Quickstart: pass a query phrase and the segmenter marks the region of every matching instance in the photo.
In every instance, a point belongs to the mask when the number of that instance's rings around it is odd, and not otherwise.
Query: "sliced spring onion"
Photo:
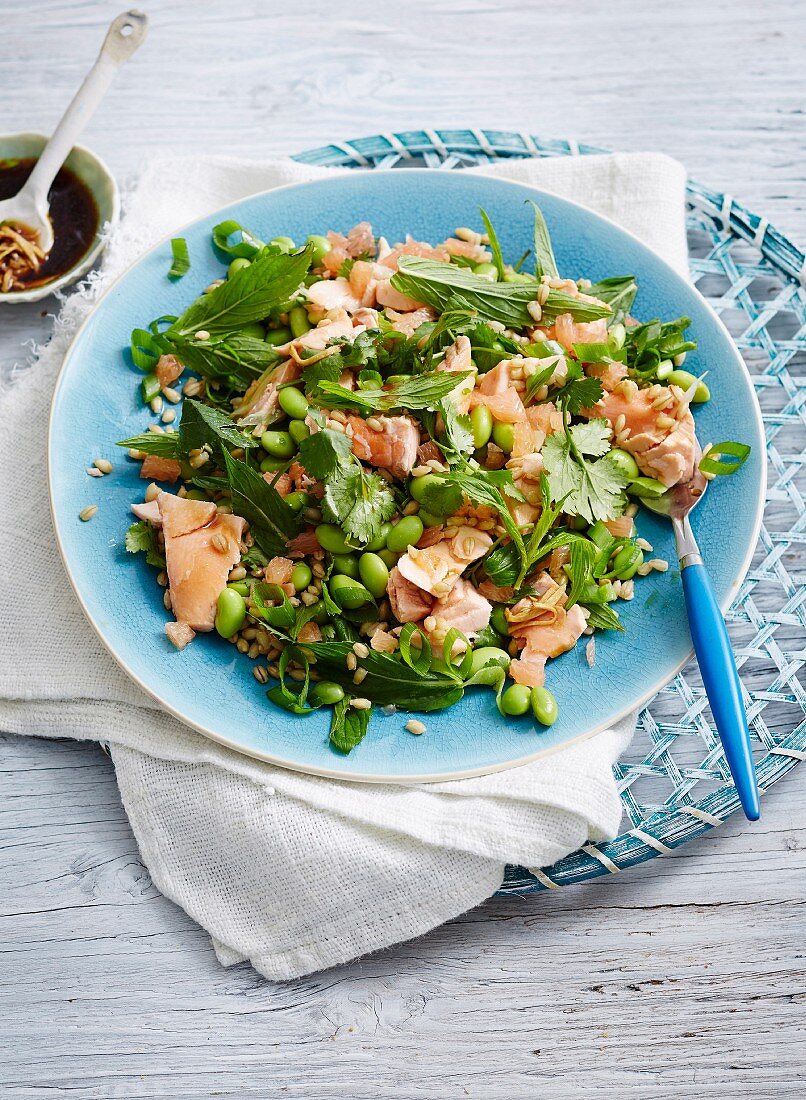
[[[173,261],[167,276],[172,279],[177,279],[181,278],[189,271],[191,266],[187,241],[183,238],[173,238],[171,242]]]
[[[408,622],[404,626],[399,637],[399,651],[401,659],[412,669],[422,676],[429,671],[431,665],[432,649],[426,634],[418,624]],[[422,642],[419,654],[415,657],[412,652],[411,643],[412,635],[419,633]]]
[[[230,256],[251,259],[264,247],[264,243],[257,238],[239,223],[233,220],[227,220],[213,227],[212,236],[215,247],[220,251]],[[230,239],[238,234],[238,239],[232,243]]]
[[[713,444],[706,455],[700,460],[699,469],[704,473],[715,475],[729,475],[735,473],[744,463],[751,451],[751,446],[733,441],[726,441]],[[721,461],[726,456],[733,461]]]
[[[133,363],[137,368],[146,373],[152,373],[157,361],[162,353],[162,348],[159,342],[152,333],[145,329],[135,328],[131,334],[130,352]]]

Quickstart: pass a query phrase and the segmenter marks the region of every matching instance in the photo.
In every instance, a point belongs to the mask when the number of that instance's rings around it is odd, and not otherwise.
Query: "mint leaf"
[[[335,748],[344,753],[348,753],[362,741],[367,731],[371,715],[371,709],[357,709],[351,706],[349,696],[345,696],[342,700],[335,704],[332,714],[330,732],[330,742]]]
[[[453,392],[460,383],[472,375],[470,371],[461,372],[431,371],[410,378],[386,389],[373,388],[350,390],[336,383],[325,381],[319,383],[317,391],[326,398],[328,406],[336,408],[354,408],[368,412],[398,408],[417,410],[433,408],[441,400]]]
[[[610,305],[613,312],[608,321],[609,327],[624,320],[629,314],[639,287],[633,275],[609,278],[596,282],[586,289],[585,293]]]
[[[126,533],[125,540],[125,548],[130,553],[145,552],[147,564],[159,568],[165,568],[165,558],[158,548],[156,530],[151,524],[145,521],[137,521],[130,526]]]
[[[557,263],[554,255],[547,223],[538,205],[533,200],[528,200],[533,207],[535,220],[534,231],[535,272],[537,278],[547,275],[553,277],[558,277]]]
[[[281,361],[281,357],[271,345],[255,337],[236,333],[204,341],[189,340],[178,338],[169,340],[170,349],[187,368],[207,378],[214,379],[230,378],[243,389],[256,377],[269,368]]]
[[[245,463],[237,460],[225,449],[223,455],[230,486],[233,511],[249,521],[251,533],[263,552],[270,557],[284,553],[286,544],[298,531],[300,522],[299,518],[273,486],[269,485],[260,474]]]
[[[128,438],[118,442],[117,446],[138,450],[145,454],[165,458],[178,458],[181,452],[181,443],[178,433],[154,433],[148,432]]]
[[[218,409],[193,399],[185,399],[182,409],[182,416],[178,435],[181,442],[181,452],[186,455],[192,450],[208,445],[216,457],[223,460],[224,451],[240,448],[247,449],[258,447],[258,441],[242,433],[229,417]]]

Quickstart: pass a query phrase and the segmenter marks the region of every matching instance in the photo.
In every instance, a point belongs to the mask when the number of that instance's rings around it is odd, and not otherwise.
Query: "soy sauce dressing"
[[[91,191],[70,168],[63,166],[57,174],[48,194],[54,237],[53,247],[40,269],[23,280],[24,286],[16,289],[39,286],[56,278],[72,268],[88,251],[98,233],[99,213]],[[28,178],[36,162],[36,158],[8,158],[0,161],[0,199],[11,198],[19,192]]]

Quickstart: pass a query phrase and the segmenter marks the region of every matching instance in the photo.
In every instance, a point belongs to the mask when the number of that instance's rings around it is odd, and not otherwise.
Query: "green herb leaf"
[[[623,321],[630,313],[638,288],[637,282],[633,276],[610,277],[592,284],[584,293],[607,303],[613,311],[608,321],[609,326]]]
[[[480,213],[483,220],[489,241],[493,259],[495,265],[499,280],[503,282],[505,273],[503,257],[497,235],[489,218],[485,210],[480,207]]]
[[[338,467],[348,464],[352,461],[352,451],[350,441],[345,434],[328,429],[322,429],[303,439],[299,447],[299,460],[309,475],[318,480],[324,480],[333,474]]]
[[[187,242],[184,238],[173,238],[171,242],[173,261],[168,273],[168,277],[172,279],[178,279],[184,276],[190,269],[190,260]]]
[[[216,458],[223,461],[224,451],[240,448],[247,449],[258,447],[258,441],[242,433],[227,415],[215,408],[193,399],[186,399],[183,404],[181,421],[178,435],[181,442],[181,454],[186,455],[192,450],[208,445]]]
[[[734,473],[744,464],[752,449],[749,445],[733,441],[726,441],[719,443],[713,444],[707,454],[700,460],[699,467],[701,472],[716,475],[730,475]],[[722,461],[723,456],[727,456],[733,461]]]
[[[443,447],[454,461],[462,460],[463,456],[472,453],[475,447],[469,417],[459,414],[451,399],[446,399],[438,403],[438,409],[442,416],[447,447]],[[428,433],[433,435],[433,431]]]
[[[379,388],[350,390],[336,383],[325,381],[319,383],[318,392],[325,397],[328,406],[336,408],[355,408],[365,412],[386,411],[395,408],[403,408],[411,410],[433,409],[440,400],[453,392],[460,383],[472,375],[471,371],[461,372],[431,371],[410,378],[386,389]]]
[[[338,750],[344,753],[348,753],[360,743],[366,735],[371,715],[371,709],[356,709],[350,705],[350,696],[346,696],[334,705],[331,718],[330,737],[330,743]]]
[[[328,517],[339,525],[351,541],[360,544],[370,542],[395,511],[394,496],[384,480],[377,473],[365,471],[356,459],[348,466],[341,466],[325,480],[325,489],[323,504]]]
[[[486,504],[496,511],[517,549],[522,561],[526,558],[526,550],[520,530],[513,519],[502,494],[488,471],[474,470],[467,463],[465,466],[456,468],[447,473],[435,475],[453,481],[471,501],[477,504]]]
[[[213,291],[198,298],[167,331],[166,335],[172,339],[190,337],[203,330],[213,335],[232,333],[246,325],[263,320],[272,310],[284,303],[297,291],[312,262],[312,249],[307,247],[295,253],[285,254],[273,249],[266,249],[257,255],[249,267],[236,272]]]
[[[554,255],[547,223],[538,205],[533,200],[528,200],[533,207],[535,220],[534,234],[535,272],[538,279],[545,275],[552,277],[558,277],[558,269]]]
[[[117,446],[138,450],[145,454],[165,458],[175,459],[181,455],[181,443],[178,433],[154,433],[148,432],[128,438],[118,442]]]
[[[216,380],[226,378],[243,389],[263,372],[281,362],[282,358],[271,345],[257,338],[236,333],[221,338],[202,341],[175,339],[170,342],[170,349],[186,367],[207,378]]]
[[[134,522],[128,529],[125,538],[125,548],[130,553],[145,552],[147,564],[161,569],[165,567],[165,557],[158,549],[156,529],[149,523],[145,521]]]
[[[251,533],[263,552],[270,557],[284,553],[286,544],[299,530],[300,519],[274,487],[269,485],[260,474],[245,463],[235,459],[225,448],[223,455],[231,491],[233,511],[249,521]]]
[[[623,490],[628,482],[607,452],[609,448],[610,428],[604,420],[592,420],[566,428],[566,434],[555,433],[547,438],[542,451],[548,476],[552,500],[563,501],[563,511],[581,516],[590,522],[611,519],[623,513],[626,502]],[[598,457],[599,461],[594,462],[589,459]]]

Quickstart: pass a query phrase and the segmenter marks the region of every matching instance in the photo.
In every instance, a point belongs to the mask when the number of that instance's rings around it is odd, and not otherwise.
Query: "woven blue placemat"
[[[761,794],[806,756],[806,691],[799,678],[806,658],[806,572],[802,550],[806,537],[806,453],[803,446],[806,435],[806,256],[764,219],[747,210],[730,197],[691,181],[686,185],[691,276],[702,294],[721,316],[745,359],[761,404],[767,441],[768,483],[764,520],[752,565],[727,618],[743,684]],[[508,866],[501,893],[521,893],[550,889],[611,873],[669,852],[718,825],[740,807],[694,661],[642,710],[634,743],[614,770],[629,828],[611,842],[588,845],[550,867],[534,873]],[[524,133],[470,129],[464,130],[419,130],[365,137],[304,152],[294,159],[310,164],[371,169],[418,165],[436,169],[464,168],[498,159],[599,154],[607,151],[565,140],[547,140]]]

